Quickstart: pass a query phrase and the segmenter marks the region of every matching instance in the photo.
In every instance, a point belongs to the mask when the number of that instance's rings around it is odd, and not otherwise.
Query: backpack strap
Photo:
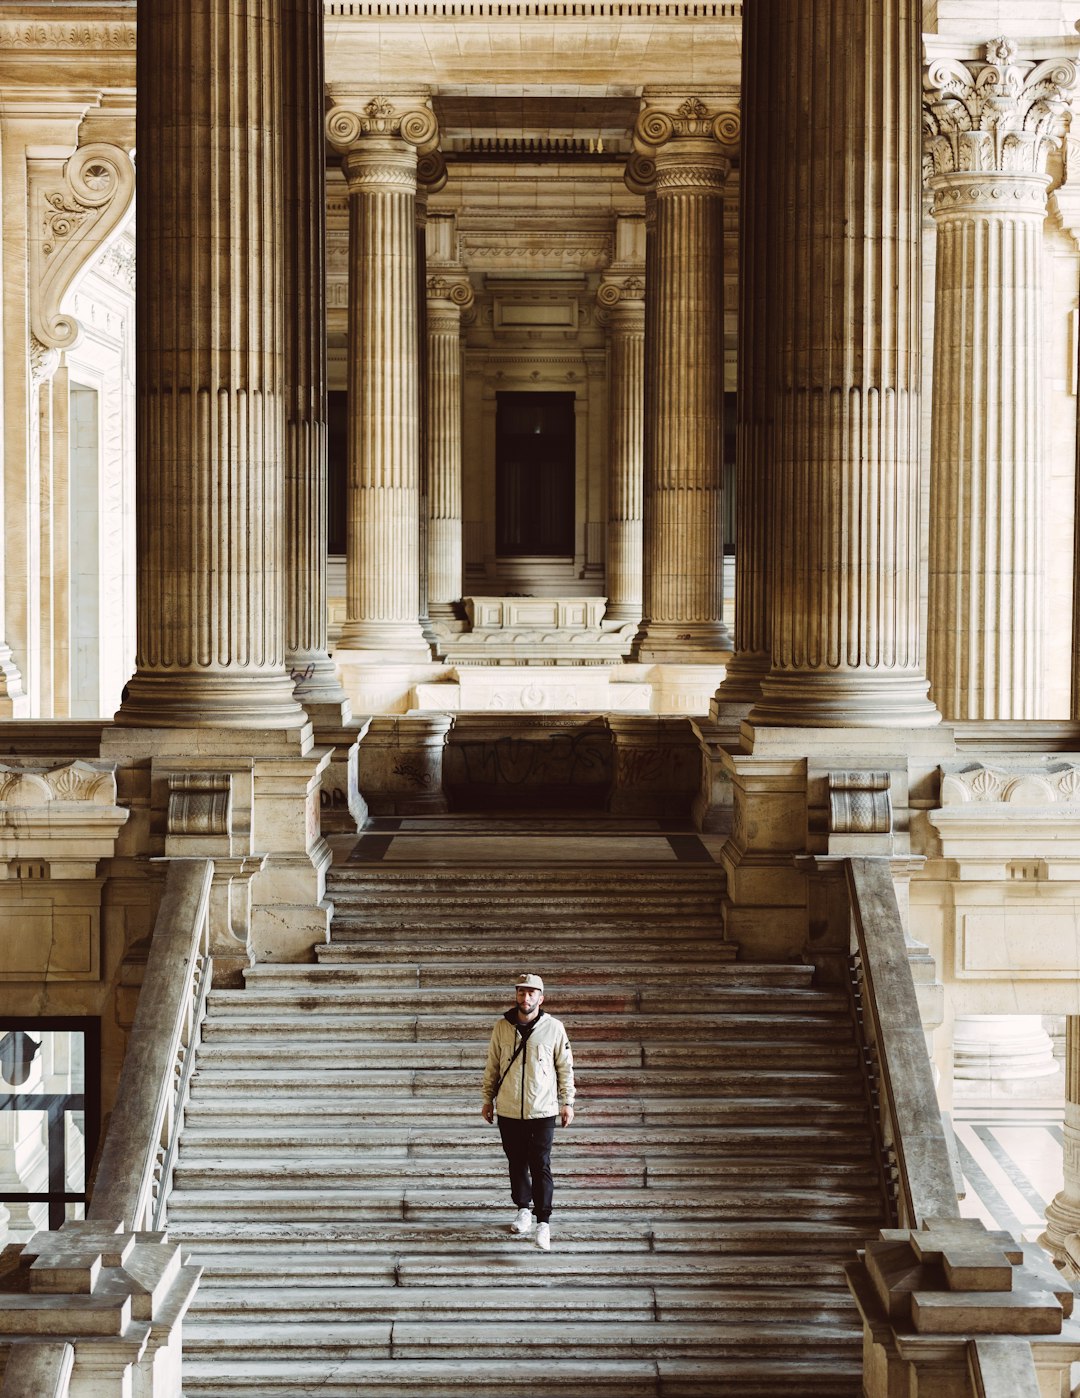
[[[514,1062],[525,1046],[526,1038],[523,1036],[516,1047],[506,1067],[500,1075],[493,1090],[491,1099],[493,1103],[497,1097],[502,1084],[509,1072]]]

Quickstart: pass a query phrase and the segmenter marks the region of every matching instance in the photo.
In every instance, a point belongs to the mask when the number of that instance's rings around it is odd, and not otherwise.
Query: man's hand
[[[481,1109],[481,1114],[483,1118],[487,1123],[492,1124],[494,1117],[494,1104],[491,1102],[484,1102]]]
[[[561,1123],[563,1127],[569,1126],[574,1118],[574,1111],[572,1106],[567,1105],[561,1108]]]

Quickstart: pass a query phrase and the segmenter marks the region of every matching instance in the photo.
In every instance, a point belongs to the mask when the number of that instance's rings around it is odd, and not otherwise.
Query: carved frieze
[[[892,828],[892,814],[889,771],[836,771],[828,773],[830,834],[869,835],[888,834]]]
[[[1007,804],[1026,806],[1080,805],[1080,765],[1062,762],[1045,768],[1015,769],[996,768],[979,763],[957,772],[942,772],[940,800],[942,807],[972,804]]]

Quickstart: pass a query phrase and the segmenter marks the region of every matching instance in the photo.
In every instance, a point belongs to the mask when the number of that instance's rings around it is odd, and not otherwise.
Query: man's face
[[[544,999],[543,993],[537,989],[528,987],[516,987],[516,998],[519,1016],[530,1019],[536,1015]]]

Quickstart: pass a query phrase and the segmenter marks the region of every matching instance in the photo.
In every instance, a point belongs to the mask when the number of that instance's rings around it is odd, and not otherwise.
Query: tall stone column
[[[1080,1232],[1080,1016],[1070,1014],[1066,1019],[1064,1147],[1064,1188],[1057,1194],[1047,1210],[1046,1229],[1039,1239],[1040,1244],[1048,1250],[1071,1279],[1080,1278],[1080,1272],[1066,1250],[1065,1241],[1069,1236]]]
[[[433,622],[449,620],[453,615],[453,604],[461,599],[463,583],[462,530],[462,421],[461,328],[462,312],[471,306],[475,296],[467,278],[438,271],[428,277],[426,289],[427,307],[427,465],[429,486],[427,535],[428,551],[428,606]]]
[[[138,175],[137,266],[137,668],[117,718],[120,725],[162,729],[225,727],[296,730],[307,723],[284,665],[283,441],[284,381],[280,9],[262,0],[157,0],[140,18],[138,52]]]
[[[433,148],[437,129],[434,115],[427,106],[401,112],[387,97],[377,96],[364,103],[339,90],[326,124],[330,142],[342,152],[350,200],[350,271],[348,373],[350,410],[348,462],[347,613],[339,647],[360,663],[426,662],[431,653],[420,626],[420,426],[416,202],[418,154]]]
[[[1001,37],[985,45],[986,62],[966,63],[942,60],[930,64],[925,81],[924,123],[937,231],[927,667],[935,701],[948,720],[1038,718],[1040,692],[1042,456],[1042,243],[1047,191],[1046,157],[1063,128],[1064,92],[1075,83],[1075,66],[1068,61],[1016,62],[1016,45]]]
[[[618,279],[604,279],[597,296],[606,311],[608,328],[610,429],[606,563],[607,619],[622,622],[640,622],[642,615],[642,507],[645,392],[645,284],[642,277],[633,275]]]
[[[326,557],[327,551],[327,401],[326,393],[323,19],[321,0],[287,0],[282,8],[285,255],[285,481],[286,587],[285,620],[286,662],[299,700],[316,720],[346,722],[351,708],[327,649]]]
[[[654,274],[647,275],[653,388],[645,423],[643,522],[643,620],[635,645],[635,658],[646,662],[715,663],[731,644],[722,616],[722,395],[723,189],[730,167],[730,145],[738,136],[738,118],[728,113],[714,114],[697,98],[686,100],[672,113],[653,106],[641,113],[634,131],[637,151],[655,163]]]
[[[758,0],[759,21],[750,43],[765,44],[774,75],[770,149],[756,145],[746,181],[759,189],[765,162],[778,165],[760,205],[771,255],[781,266],[764,307],[769,321],[755,329],[776,339],[768,354],[765,409],[770,425],[767,494],[772,539],[770,669],[750,718],[754,724],[789,726],[926,726],[939,722],[920,663],[918,621],[921,156],[918,123],[921,41],[918,6],[903,0],[839,0],[826,7],[813,0]],[[750,71],[762,57],[747,54]]]
[[[769,323],[769,298],[775,295],[775,278],[780,260],[769,241],[768,193],[781,164],[772,135],[776,90],[769,26],[775,17],[770,7],[753,5],[744,9],[744,40],[741,94],[742,131],[740,181],[738,357],[735,489],[735,651],[710,708],[714,720],[742,719],[760,697],[761,682],[771,665],[770,598],[771,537],[769,507],[766,492],[766,360],[772,341]]]

